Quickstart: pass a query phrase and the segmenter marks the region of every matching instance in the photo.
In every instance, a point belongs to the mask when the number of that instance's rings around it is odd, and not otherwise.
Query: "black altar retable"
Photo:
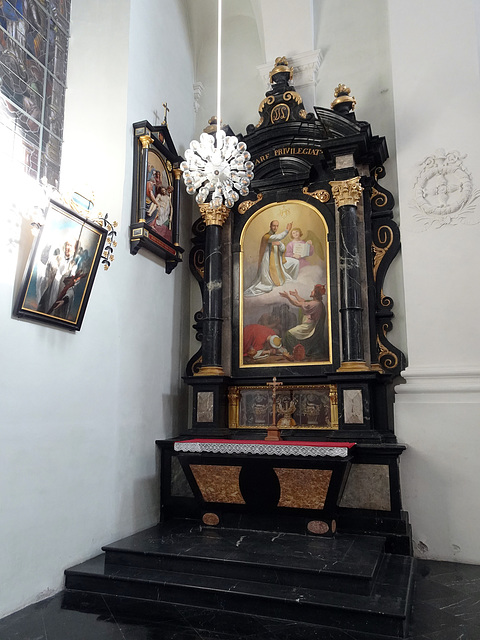
[[[379,184],[388,155],[385,139],[372,133],[369,123],[357,120],[349,87],[338,85],[331,108],[315,107],[315,114],[306,112],[301,97],[290,83],[293,74],[285,58],[278,58],[271,73],[271,87],[259,107],[260,121],[243,136],[255,168],[250,193],[239,200],[231,210],[200,205],[201,216],[194,224],[190,266],[202,292],[203,308],[195,314],[194,328],[201,345],[187,365],[185,380],[192,390],[191,426],[175,438],[157,441],[161,460],[161,521],[158,526],[107,547],[104,556],[67,571],[67,593],[71,595],[85,590],[118,595],[127,611],[160,616],[159,601],[240,612],[401,637],[407,632],[413,585],[413,565],[410,524],[401,504],[399,458],[406,446],[397,443],[393,422],[393,384],[405,366],[405,356],[386,337],[392,327],[393,301],[383,292],[384,275],[400,247],[398,229],[393,219],[394,197]]]
[[[241,440],[263,439],[274,422],[285,441],[294,440],[356,443],[337,498],[338,531],[386,534],[390,550],[411,554],[411,538],[407,515],[402,511],[398,467],[399,456],[406,447],[397,443],[393,423],[393,384],[405,365],[405,357],[386,337],[392,327],[393,301],[383,290],[385,274],[400,246],[398,227],[393,219],[394,196],[379,185],[388,155],[385,138],[373,134],[369,124],[354,117],[355,102],[348,87],[339,84],[330,109],[315,106],[315,114],[306,112],[299,94],[291,84],[292,71],[285,59],[279,57],[271,74],[271,87],[259,107],[260,121],[239,138],[246,143],[256,172],[248,195],[240,199],[232,209],[212,210],[208,203],[200,206],[201,216],[195,224],[190,266],[202,290],[203,309],[195,315],[197,336],[202,345],[188,363],[185,380],[193,392],[191,428],[180,437]],[[195,479],[186,467],[169,461],[164,468],[184,469],[185,483],[194,494],[196,516],[205,510]],[[164,513],[177,513],[176,500],[170,489],[172,477],[162,477]],[[272,402],[272,378],[281,383]],[[223,466],[232,463],[232,454],[224,454]],[[224,506],[216,514],[221,521],[227,511]],[[165,442],[160,448],[171,452],[171,446]]]

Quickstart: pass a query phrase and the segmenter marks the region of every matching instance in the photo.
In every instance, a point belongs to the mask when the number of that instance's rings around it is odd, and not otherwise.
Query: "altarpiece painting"
[[[290,200],[283,203],[275,203],[264,207],[248,220],[241,235],[240,276],[240,323],[241,327],[239,353],[240,367],[264,367],[269,365],[326,364],[331,361],[331,321],[327,227],[324,217],[316,208],[302,201]]]

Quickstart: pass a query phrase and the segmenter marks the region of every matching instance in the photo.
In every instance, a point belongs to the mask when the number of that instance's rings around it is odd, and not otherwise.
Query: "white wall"
[[[164,0],[73,0],[68,83],[61,189],[90,187],[95,193],[96,208],[119,222],[115,261],[108,272],[99,270],[80,333],[75,334],[10,318],[18,265],[25,260],[25,247],[3,256],[3,277],[0,284],[2,353],[1,388],[0,507],[0,545],[3,550],[0,566],[0,617],[63,588],[63,569],[98,553],[102,545],[156,523],[159,514],[155,439],[166,437],[186,427],[179,398],[184,391],[180,378],[188,354],[181,336],[189,334],[188,261],[167,276],[161,262],[147,255],[129,255],[129,231],[132,173],[132,122],[146,118],[154,124],[153,110],[163,115],[161,104],[168,101],[170,128],[180,154],[191,139],[193,128],[192,94],[193,72],[183,3]],[[190,219],[182,222],[181,244],[188,247]]]
[[[148,255],[130,256],[128,235],[132,168],[132,121],[148,119],[154,124],[154,109],[162,115],[162,102],[168,101],[170,130],[181,154],[194,135],[192,81],[213,82],[206,25],[192,18],[188,34],[185,2],[161,0],[73,0],[62,188],[88,185],[95,192],[97,208],[119,221],[119,242],[113,267],[97,276],[81,332],[75,335],[10,318],[15,280],[26,257],[24,241],[19,251],[2,251],[0,332],[2,344],[0,447],[0,545],[4,551],[0,568],[0,617],[63,587],[62,569],[97,553],[102,545],[154,523],[159,515],[154,440],[183,429],[181,372],[186,361],[188,327],[190,323],[187,263],[167,276],[160,262]],[[397,388],[396,421],[398,438],[409,446],[401,461],[404,500],[411,517],[418,555],[480,563],[477,539],[480,509],[476,455],[479,448],[480,354],[477,326],[480,307],[474,281],[479,272],[478,223],[425,229],[411,204],[418,163],[441,147],[462,152],[477,189],[480,164],[478,111],[479,103],[478,43],[473,0],[389,1],[389,23],[383,1],[367,0],[354,15],[347,0],[314,2],[316,46],[325,53],[317,87],[317,105],[329,106],[332,90],[340,81],[349,84],[358,102],[357,117],[371,122],[374,133],[387,136],[390,152],[398,160],[398,190],[391,160],[387,188],[398,193],[406,292],[404,305],[398,259],[384,290],[396,300],[397,328],[406,309],[409,363],[405,384]],[[231,76],[223,114],[237,132],[256,119],[263,90],[250,74],[252,65],[263,63],[264,34],[256,32],[252,20],[259,7],[238,9],[242,37],[252,39],[247,51],[229,49],[235,30],[235,2],[226,13]],[[210,88],[196,124],[197,135],[214,111]],[[15,212],[2,217],[2,242],[19,229]],[[180,243],[188,249],[190,220],[185,212]],[[288,30],[288,15],[262,27]],[[401,329],[393,341],[403,349],[407,345]],[[0,202],[8,208],[5,189]],[[194,79],[192,56],[198,65]]]
[[[396,428],[398,438],[409,446],[400,463],[405,507],[410,512],[417,554],[423,557],[480,563],[478,532],[480,524],[480,484],[478,472],[480,389],[480,344],[478,328],[480,301],[475,285],[480,268],[480,208],[473,200],[471,210],[464,206],[465,219],[460,223],[456,215],[430,224],[435,214],[426,214],[422,196],[415,202],[414,186],[426,156],[440,158],[442,147],[446,152],[459,151],[470,179],[462,170],[457,170],[458,190],[447,195],[446,205],[454,203],[472,185],[472,195],[480,187],[479,112],[480,92],[474,5],[473,0],[460,0],[453,5],[447,0],[389,2],[400,206],[409,365],[405,373],[406,384],[397,387]],[[426,198],[438,207],[442,200],[433,193],[435,185],[432,179],[424,185],[429,194]],[[444,165],[451,185],[457,180]]]
[[[264,62],[263,51],[260,43],[258,29],[250,1],[223,0],[222,19],[222,54],[221,119],[224,124],[229,124],[236,134],[245,133],[246,124],[259,122],[258,108],[265,90],[255,67]],[[199,136],[211,117],[216,115],[217,97],[217,2],[210,0],[187,0],[192,29],[192,45],[194,49],[195,69],[195,81],[203,84],[203,89],[196,118],[196,136]]]

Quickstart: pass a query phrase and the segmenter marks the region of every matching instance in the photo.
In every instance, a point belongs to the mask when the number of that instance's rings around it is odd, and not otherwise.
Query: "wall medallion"
[[[448,224],[477,224],[480,220],[480,213],[476,213],[475,201],[480,197],[480,190],[474,188],[471,174],[462,162],[467,156],[457,151],[447,152],[443,149],[439,149],[432,155],[427,157],[420,165],[420,169],[414,185],[414,199],[410,205],[420,211],[414,217],[423,224],[425,229],[432,228],[439,228]]]

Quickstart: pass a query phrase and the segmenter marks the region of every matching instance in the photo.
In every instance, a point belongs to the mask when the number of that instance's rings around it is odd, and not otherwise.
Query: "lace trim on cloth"
[[[262,455],[274,455],[322,457],[328,456],[333,457],[346,457],[348,454],[348,447],[344,446],[308,446],[302,445],[253,443],[217,442],[183,442],[179,441],[174,443],[174,451],[200,453],[202,452],[230,454],[247,453]]]

